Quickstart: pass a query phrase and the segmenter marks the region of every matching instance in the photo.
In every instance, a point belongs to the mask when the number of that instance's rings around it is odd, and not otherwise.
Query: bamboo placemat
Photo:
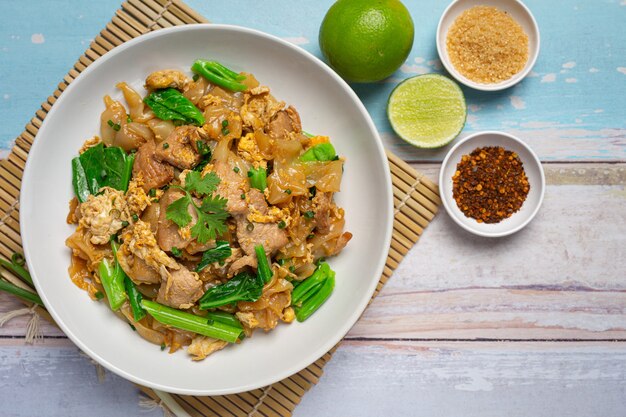
[[[0,161],[0,255],[9,260],[12,253],[22,251],[19,226],[19,196],[22,174],[29,150],[48,111],[65,89],[87,66],[113,48],[135,37],[151,31],[183,24],[206,23],[208,21],[179,0],[129,0],[123,4],[112,19],[95,39],[58,86],[57,90],[43,104],[18,138],[7,159]],[[330,359],[336,347],[307,368],[288,378],[265,388],[239,394],[213,397],[173,396],[183,409],[195,417],[217,416],[226,417],[253,416],[278,417],[289,416],[307,390],[317,383],[322,374],[324,366]],[[437,186],[396,156],[387,152],[392,175],[395,210],[394,231],[385,268],[375,293],[377,295],[408,251],[417,241],[425,228],[436,214],[440,201]],[[6,273],[4,277],[15,284],[28,289],[18,278]],[[160,403],[159,399],[153,391],[144,387],[139,387],[149,396]],[[49,314],[43,308],[35,308],[39,314],[51,321]]]

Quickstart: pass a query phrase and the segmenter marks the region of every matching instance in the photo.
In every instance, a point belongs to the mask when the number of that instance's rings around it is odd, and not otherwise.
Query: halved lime
[[[465,99],[461,89],[453,80],[438,74],[427,74],[410,78],[400,83],[392,92],[389,98],[387,112],[390,123],[395,132],[403,139],[414,146],[422,148],[435,148],[444,146],[456,138],[464,127],[467,112]]]

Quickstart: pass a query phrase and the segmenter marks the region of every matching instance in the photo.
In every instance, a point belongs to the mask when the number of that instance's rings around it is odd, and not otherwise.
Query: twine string
[[[8,208],[6,212],[0,219],[0,227],[4,226],[6,223],[7,219],[9,219],[12,214],[17,207],[19,203],[19,199],[15,199]]]
[[[82,351],[79,351],[79,354],[85,358],[89,360],[89,361],[95,368],[97,378],[100,383],[102,383],[105,381],[106,373],[104,367],[97,362],[95,361],[89,356]]]
[[[408,190],[403,198],[397,206],[394,211],[394,216],[398,214],[401,210],[407,203],[412,197],[412,194],[415,192],[421,181],[421,176],[418,176],[415,181],[411,186],[409,190]]]
[[[159,20],[163,17],[164,13],[168,11],[169,7],[173,5],[173,0],[168,0],[164,5],[160,12],[157,15],[153,20],[151,24],[148,27],[149,30],[152,31],[158,23]]]
[[[272,385],[268,385],[268,386],[264,388],[261,395],[256,402],[252,409],[248,414],[247,417],[254,417],[255,413],[259,413],[258,409],[263,403],[265,399],[269,394],[272,388]]]
[[[143,411],[148,412],[153,410],[157,408],[162,408],[164,417],[175,417],[174,413],[173,413],[161,399],[157,400],[146,396],[140,393],[139,406]]]
[[[7,312],[1,315],[0,316],[0,327],[5,326],[3,325],[15,318],[26,315],[32,315],[26,326],[25,343],[29,344],[33,344],[38,340],[43,339],[40,323],[40,317],[37,311],[37,304],[34,304],[30,307],[26,307]]]

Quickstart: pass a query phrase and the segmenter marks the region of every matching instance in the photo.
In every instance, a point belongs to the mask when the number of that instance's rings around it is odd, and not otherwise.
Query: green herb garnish
[[[166,210],[166,218],[172,221],[180,227],[184,227],[192,221],[192,217],[188,211],[189,204],[194,208],[198,217],[196,224],[191,229],[191,236],[197,239],[198,243],[205,243],[226,231],[226,226],[225,221],[229,215],[225,209],[227,200],[218,195],[212,195],[220,181],[219,177],[215,173],[211,172],[203,176],[198,171],[192,171],[186,174],[185,187],[175,186],[185,193],[184,196],[170,204]],[[200,205],[197,205],[192,198],[191,193],[193,192],[205,196]]]

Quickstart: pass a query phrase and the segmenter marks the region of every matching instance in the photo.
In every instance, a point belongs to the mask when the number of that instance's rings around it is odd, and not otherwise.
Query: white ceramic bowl
[[[520,0],[454,0],[446,9],[440,19],[437,30],[436,41],[439,57],[447,71],[462,84],[475,89],[485,91],[497,91],[511,87],[521,81],[530,72],[536,61],[540,50],[540,35],[537,23],[529,9]],[[482,5],[496,7],[512,16],[522,27],[529,39],[529,55],[527,63],[523,69],[512,77],[499,83],[489,84],[478,83],[470,80],[457,71],[451,62],[447,50],[446,41],[449,28],[460,14],[469,8]]]
[[[110,370],[136,383],[169,392],[196,395],[218,395],[246,391],[268,385],[296,373],[319,358],[341,340],[365,309],[382,272],[391,238],[393,211],[390,173],[380,138],[365,108],[350,87],[326,65],[305,51],[273,36],[245,28],[212,24],[178,27],[147,34],[122,45],[95,62],[68,87],[46,117],[30,153],[22,182],[20,214],[21,233],[27,261],[37,289],[47,308],[64,332],[83,351]],[[115,88],[116,82],[125,81],[141,91],[146,75],[157,69],[176,68],[187,71],[196,58],[212,58],[236,70],[250,71],[279,98],[296,106],[306,130],[330,136],[338,152],[347,158],[341,191],[337,196],[338,204],[346,209],[347,228],[355,236],[341,255],[328,261],[337,274],[335,291],[326,304],[304,323],[283,324],[267,334],[260,331],[240,345],[229,347],[200,362],[195,362],[183,351],[170,355],[139,337],[102,302],[94,302],[71,282],[67,271],[71,254],[64,241],[76,228],[65,223],[69,200],[73,197],[70,162],[85,139],[99,133],[100,115],[104,107],[102,99],[106,93],[121,101],[122,95]]]
[[[501,237],[517,232],[527,225],[534,217],[538,211],[543,200],[545,187],[545,179],[543,169],[537,155],[521,140],[507,133],[491,131],[474,133],[460,141],[449,151],[444,160],[441,168],[439,180],[440,192],[444,207],[452,219],[464,229],[474,234],[486,237]],[[530,191],[520,210],[501,222],[493,224],[479,223],[474,219],[465,216],[458,207],[453,197],[453,183],[452,178],[463,155],[467,155],[477,148],[486,146],[500,146],[507,150],[516,152],[521,160],[530,185]]]

